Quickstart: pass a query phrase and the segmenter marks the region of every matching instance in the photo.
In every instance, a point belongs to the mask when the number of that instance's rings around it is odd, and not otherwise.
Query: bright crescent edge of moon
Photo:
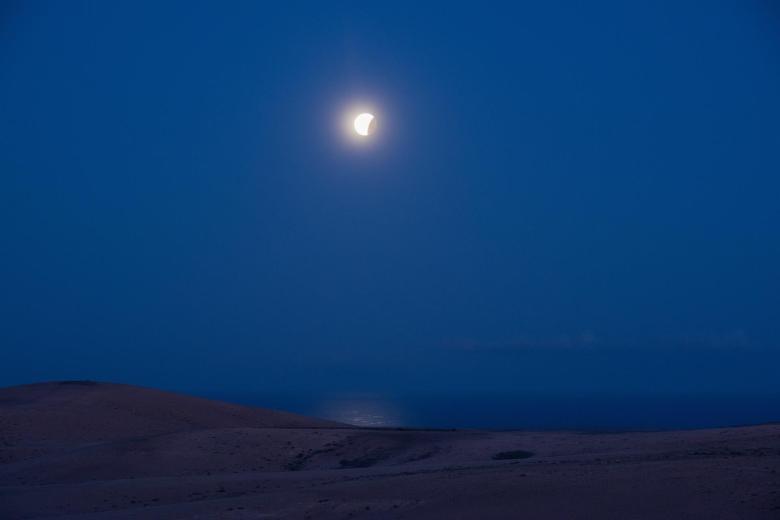
[[[374,119],[374,115],[367,113],[362,113],[356,117],[354,121],[354,128],[357,133],[362,136],[368,136],[372,131],[371,124]]]

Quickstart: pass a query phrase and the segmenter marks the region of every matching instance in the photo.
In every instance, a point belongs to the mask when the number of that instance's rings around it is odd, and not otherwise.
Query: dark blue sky
[[[0,385],[69,377],[114,380],[204,392],[412,392],[681,393],[780,393],[780,10],[767,0],[615,2],[516,2],[514,6],[360,2],[335,6],[328,2],[4,2],[0,10],[0,268]],[[350,147],[336,127],[342,108],[363,99],[379,107],[381,118],[371,146]]]

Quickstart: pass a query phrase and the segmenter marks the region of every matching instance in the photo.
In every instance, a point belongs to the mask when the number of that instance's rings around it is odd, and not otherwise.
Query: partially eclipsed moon
[[[367,113],[362,113],[356,117],[354,121],[354,128],[357,133],[362,136],[367,136],[373,133],[375,126],[375,118],[373,114]]]

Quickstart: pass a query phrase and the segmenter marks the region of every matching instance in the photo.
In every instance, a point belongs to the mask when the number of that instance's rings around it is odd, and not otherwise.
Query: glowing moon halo
[[[375,118],[373,114],[367,113],[361,113],[355,118],[353,126],[356,133],[362,136],[367,136],[373,133],[375,125],[374,122]]]

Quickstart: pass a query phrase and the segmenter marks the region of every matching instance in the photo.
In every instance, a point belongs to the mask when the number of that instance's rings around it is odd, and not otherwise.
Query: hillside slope
[[[286,412],[243,406],[130,385],[85,381],[62,381],[0,388],[0,436],[7,442],[58,442],[63,441],[92,442],[124,439],[170,433],[217,428],[325,428],[339,426],[338,423],[306,417]]]

